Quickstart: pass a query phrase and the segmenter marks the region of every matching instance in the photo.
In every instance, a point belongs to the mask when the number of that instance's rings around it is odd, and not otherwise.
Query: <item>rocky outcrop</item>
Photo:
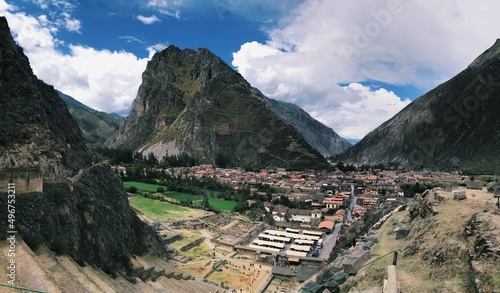
[[[32,248],[42,243],[56,253],[69,255],[80,264],[87,263],[95,265],[110,273],[120,270],[130,270],[130,256],[136,254],[140,255],[148,252],[163,255],[163,248],[154,230],[141,222],[134,212],[129,207],[125,191],[119,178],[109,171],[107,166],[96,165],[88,168],[83,172],[79,181],[72,186],[65,182],[45,184],[43,193],[34,193],[17,196],[16,208],[19,212],[16,219],[18,232]]]
[[[21,48],[16,45],[11,35],[6,19],[2,17],[0,23],[0,108],[2,112],[2,119],[0,119],[0,169],[17,168],[34,168],[39,169],[46,180],[58,180],[72,175],[90,161],[80,129],[69,113],[65,104],[59,97],[53,87],[38,79],[33,73],[28,60]]]
[[[158,255],[164,255],[163,247],[155,231],[142,223],[129,206],[125,190],[120,181],[108,166],[92,164],[92,157],[86,148],[84,139],[78,125],[71,116],[65,104],[53,87],[44,83],[33,75],[28,59],[14,42],[5,18],[0,16],[0,107],[2,114],[0,121],[0,174],[3,180],[13,180],[22,192],[16,194],[15,205],[15,230],[32,247],[42,244],[59,253],[66,253],[81,264],[86,263],[99,266],[109,273],[120,271],[130,271],[130,256],[150,251]],[[1,233],[6,233],[7,196],[0,196]]]
[[[345,162],[355,162],[367,164],[386,163],[396,162],[409,167],[421,167],[444,168],[494,172],[500,162],[500,123],[498,117],[500,106],[497,99],[500,95],[500,39],[495,44],[481,55],[467,68],[450,80],[437,87],[414,101],[390,119],[364,137],[361,141],[341,155],[339,159]]]
[[[150,152],[160,159],[164,156],[184,152],[199,158],[203,162],[221,165],[264,167],[272,165],[289,168],[322,168],[326,166],[326,161],[320,153],[311,147],[293,127],[273,111],[260,95],[242,76],[232,69],[219,58],[206,49],[199,49],[195,51],[188,49],[184,50],[171,46],[152,57],[143,75],[143,81],[134,100],[130,114],[118,133],[118,143],[130,148],[139,149],[144,155]]]
[[[486,211],[474,215],[465,226],[464,235],[469,238],[472,243],[472,251],[474,259],[489,259],[496,261],[500,259],[500,212],[492,212]]]

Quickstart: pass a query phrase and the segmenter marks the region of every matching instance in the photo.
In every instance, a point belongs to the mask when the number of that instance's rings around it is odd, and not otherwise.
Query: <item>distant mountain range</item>
[[[65,101],[69,111],[80,127],[88,145],[91,146],[102,146],[111,144],[114,140],[120,124],[125,118],[115,113],[108,114],[108,113],[98,111],[91,108],[78,101],[72,97],[58,91],[59,96]]]
[[[353,146],[330,128],[322,124],[296,105],[268,98],[253,87],[219,58],[206,49],[184,50],[171,46],[153,57],[143,74],[143,80],[127,120],[116,114],[108,114],[94,110],[61,93],[75,119],[78,123],[89,145],[125,146],[147,154],[151,152],[160,159],[164,156],[185,152],[197,157],[204,162],[214,163],[217,159],[231,165],[273,165],[294,168],[317,168],[326,164],[322,157],[336,155],[337,160],[349,163],[372,164],[395,164],[412,168],[453,169],[496,172],[500,161],[500,120],[496,118],[500,112],[499,95],[500,41],[497,42],[480,56],[467,68],[456,76],[417,99],[393,117],[371,132]]]
[[[500,167],[500,40],[478,57],[464,71],[417,99],[390,119],[364,137],[361,141],[336,158],[345,162],[372,164],[381,163],[395,163],[412,167],[421,167],[468,170],[476,172],[498,172]]]
[[[345,139],[341,137],[330,128],[313,118],[308,113],[298,106],[294,104],[268,98],[264,96],[262,98],[266,101],[273,111],[282,117],[289,123],[303,136],[306,141],[323,155],[328,157],[341,153],[353,145]]]

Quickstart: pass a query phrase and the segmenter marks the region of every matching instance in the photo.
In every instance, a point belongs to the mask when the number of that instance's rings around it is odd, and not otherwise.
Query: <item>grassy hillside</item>
[[[454,200],[452,192],[439,191],[435,193],[430,193],[418,203],[414,201],[409,206],[411,211],[404,211],[396,214],[383,225],[376,233],[378,237],[378,242],[372,249],[372,258],[383,255],[395,249],[400,249],[399,257],[397,265],[397,277],[403,292],[475,292],[476,285],[483,292],[498,292],[493,289],[500,290],[500,267],[497,262],[499,255],[492,252],[478,252],[478,247],[483,250],[478,243],[478,239],[484,239],[497,245],[500,243],[500,233],[492,234],[494,227],[500,227],[500,215],[493,205],[493,195],[485,191],[467,190],[467,199],[463,201]],[[382,285],[387,275],[386,268],[392,261],[374,263],[358,274],[357,288],[361,290]],[[466,237],[465,231],[473,228],[465,228],[470,226],[471,220],[475,215],[488,218],[487,222],[490,226],[490,231],[480,229]],[[407,238],[398,239],[393,230],[397,227],[409,227],[411,230]],[[438,213],[433,215],[428,208],[434,205],[438,208]],[[405,217],[416,217],[409,223],[404,223]],[[479,280],[475,285],[473,278]],[[397,220],[397,224],[392,223]]]
[[[109,114],[95,110],[79,102],[73,98],[58,91],[60,97],[65,101],[70,113],[78,124],[86,140],[88,146],[101,146],[106,145],[112,142],[119,128],[121,122],[124,118],[115,113]]]

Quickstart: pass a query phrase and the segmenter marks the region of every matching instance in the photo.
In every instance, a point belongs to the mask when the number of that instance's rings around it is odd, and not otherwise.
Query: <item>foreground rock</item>
[[[0,230],[4,239],[6,231],[15,229],[32,249],[42,245],[59,254],[67,254],[78,263],[82,265],[86,263],[98,266],[107,273],[114,274],[119,271],[126,274],[131,272],[130,257],[137,254],[143,254],[149,251],[160,256],[164,255],[163,247],[154,230],[142,223],[129,206],[125,191],[120,181],[107,167],[93,164],[91,155],[86,148],[82,133],[68,111],[66,106],[52,86],[46,84],[33,74],[28,59],[14,41],[5,18],[0,16],[0,107],[2,111],[0,122],[0,169],[1,193],[6,193],[7,182],[13,182],[16,195],[15,202],[15,220],[10,229],[2,225]],[[1,208],[0,217],[7,220],[7,196],[2,195],[0,200]]]

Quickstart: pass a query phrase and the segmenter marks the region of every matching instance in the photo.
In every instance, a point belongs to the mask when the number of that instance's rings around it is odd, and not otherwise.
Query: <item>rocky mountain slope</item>
[[[372,260],[388,253],[395,249],[399,250],[397,265],[397,279],[403,292],[497,292],[500,288],[500,268],[497,264],[500,257],[500,210],[495,207],[496,200],[486,189],[480,190],[467,189],[462,191],[467,198],[460,200],[454,199],[454,191],[446,191],[440,188],[436,188],[415,196],[408,204],[405,210],[399,212],[387,219],[380,229],[372,230],[370,235],[377,237],[377,244],[372,247]],[[380,292],[368,289],[382,286],[386,274],[386,267],[392,263],[392,254],[388,258],[377,261],[359,272],[356,276],[349,279],[343,286],[351,288],[351,292]]]
[[[499,101],[500,93],[500,39],[495,44],[481,55],[464,70],[456,76],[422,96],[403,109],[399,113],[365,136],[361,141],[341,155],[338,159],[347,162],[356,162],[368,164],[396,162],[412,167],[419,166],[442,168],[467,169],[474,171],[496,172],[500,163],[500,105]]]
[[[209,163],[222,162],[228,165],[263,167],[271,165],[289,168],[322,168],[326,166],[326,161],[318,151],[312,148],[296,130],[280,116],[276,114],[260,96],[259,92],[219,58],[206,49],[192,50],[188,49],[184,50],[171,46],[152,57],[143,75],[143,80],[132,106],[131,111],[118,135],[118,143],[141,151],[145,154],[152,152],[160,159],[164,156],[185,152],[197,157],[203,162]]]
[[[298,106],[291,103],[268,98],[263,96],[263,99],[268,103],[272,110],[279,114],[281,116],[288,122],[303,136],[306,141],[323,155],[328,157],[341,153],[352,146],[347,140],[341,137],[336,133],[332,129],[311,117],[308,113]]]
[[[0,197],[1,239],[5,238],[7,213],[7,196],[5,196],[7,182],[14,182],[16,191],[15,208],[15,228],[18,234],[33,248],[40,244],[55,252],[68,255],[80,264],[86,263],[98,266],[108,273],[129,272],[131,266],[130,259],[132,255],[145,253],[149,251],[162,255],[164,250],[154,230],[143,224],[129,206],[126,193],[119,179],[110,171],[109,167],[92,163],[92,158],[86,148],[85,141],[78,125],[72,117],[63,101],[53,87],[38,79],[33,73],[28,60],[20,47],[16,45],[5,18],[0,16],[0,107],[2,115],[0,122],[0,193],[5,194]]]
[[[120,125],[120,122],[125,119],[116,113],[110,114],[95,110],[74,99],[74,98],[58,91],[59,96],[65,101],[70,113],[79,125],[88,146],[101,146],[111,144],[114,137],[115,137]]]

